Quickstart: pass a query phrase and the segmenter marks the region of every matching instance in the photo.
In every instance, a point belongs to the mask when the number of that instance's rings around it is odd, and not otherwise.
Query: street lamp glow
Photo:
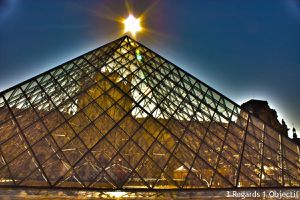
[[[140,19],[139,18],[135,18],[132,14],[130,14],[127,19],[126,18],[123,22],[125,26],[125,33],[128,32],[130,32],[134,37],[136,33],[136,32],[141,31]]]

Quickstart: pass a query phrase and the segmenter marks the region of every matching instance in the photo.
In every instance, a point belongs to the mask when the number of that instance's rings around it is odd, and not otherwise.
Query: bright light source
[[[142,55],[141,55],[139,50],[136,50],[136,57],[138,61],[141,61],[142,59]]]
[[[107,192],[105,193],[112,197],[119,198],[124,196],[128,193],[127,192],[117,191],[113,192]]]
[[[138,61],[141,61],[142,60],[142,56],[139,54],[136,55]]]
[[[140,19],[135,18],[132,14],[130,14],[127,19],[126,18],[123,22],[125,26],[125,32],[130,32],[134,37],[136,33],[136,32],[141,31],[142,27],[141,29],[140,23]]]

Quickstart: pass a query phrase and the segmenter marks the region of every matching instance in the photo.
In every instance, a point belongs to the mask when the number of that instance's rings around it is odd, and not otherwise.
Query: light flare
[[[125,26],[124,32],[127,33],[125,32],[129,32],[133,35],[131,36],[135,36],[137,32],[142,30],[142,28],[140,24],[140,18],[135,18],[131,13],[126,20],[125,18],[123,22]]]

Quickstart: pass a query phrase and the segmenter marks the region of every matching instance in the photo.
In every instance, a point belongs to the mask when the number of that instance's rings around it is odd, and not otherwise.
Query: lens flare
[[[123,22],[125,26],[124,32],[127,33],[125,32],[129,32],[133,35],[131,36],[135,36],[137,32],[142,30],[142,28],[140,24],[140,20],[139,18],[135,18],[132,14],[130,14],[127,19],[126,18]]]

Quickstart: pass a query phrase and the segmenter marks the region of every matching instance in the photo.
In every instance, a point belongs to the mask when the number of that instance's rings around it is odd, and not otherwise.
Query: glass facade
[[[221,94],[136,41],[125,36],[11,88],[0,94],[0,188],[31,187],[127,190],[134,189],[180,189],[274,187],[300,187],[300,151],[299,146],[261,121]]]

